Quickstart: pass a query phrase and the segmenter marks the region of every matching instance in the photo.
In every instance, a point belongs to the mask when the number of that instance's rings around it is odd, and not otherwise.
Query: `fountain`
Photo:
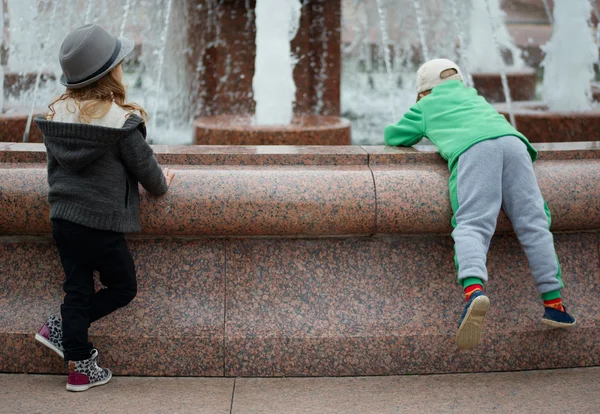
[[[261,143],[350,144],[349,122],[339,119],[340,114],[352,121],[354,144],[381,143],[381,126],[395,121],[414,103],[414,72],[425,57],[445,56],[461,63],[468,85],[474,85],[489,101],[504,101],[508,91],[513,102],[534,99],[535,73],[525,67],[518,50],[511,41],[497,0],[348,0],[332,1],[316,0],[292,2],[300,11],[296,29],[276,28],[290,36],[266,34],[267,43],[261,41],[259,4],[254,0],[205,0],[182,2],[163,0],[104,0],[95,6],[94,0],[3,0],[5,57],[3,61],[5,109],[0,119],[0,139],[21,142],[29,117],[46,111],[45,106],[63,90],[56,80],[60,70],[54,54],[67,31],[86,22],[98,22],[113,32],[133,38],[138,46],[136,57],[126,64],[125,79],[129,86],[129,97],[147,109],[150,115],[149,141],[158,144],[242,144]],[[264,101],[288,113],[286,120],[262,122],[258,104],[264,91]],[[267,68],[269,58],[281,65],[285,80],[274,82],[274,73],[261,71],[261,60]],[[77,12],[67,16],[59,13],[53,24],[52,13],[54,5],[65,2]],[[272,39],[278,39],[280,59],[258,50],[266,44],[269,51],[273,47]],[[545,21],[543,0],[510,0],[536,4]],[[42,138],[33,126],[27,139],[34,143]],[[255,75],[270,78],[254,89]],[[286,95],[287,103],[276,103],[272,97]],[[506,89],[503,85],[501,73],[506,64]],[[127,19],[135,8],[137,19]],[[342,32],[347,40],[340,48]],[[122,7],[122,13],[115,15],[114,10]]]
[[[454,2],[455,7],[450,6],[446,0],[344,0],[343,19],[342,115],[352,121],[353,140],[354,144],[380,144],[382,140],[382,126],[399,120],[400,116],[415,102],[414,84],[416,70],[426,57],[437,57],[442,56],[457,60],[466,54],[458,52],[465,46],[457,47],[457,38],[464,38],[463,25],[456,23],[466,20],[468,7],[460,0]]]
[[[10,101],[18,100],[22,93],[27,90],[38,89],[57,79],[53,73],[40,69],[35,72],[31,72],[16,63],[16,70],[11,70],[10,60],[11,54],[11,32],[9,12],[14,8],[9,6],[9,0],[2,0],[0,21],[1,25],[0,33],[2,37],[2,50],[0,78],[2,85],[0,92],[1,103],[0,108],[0,141],[20,141],[23,137],[24,130],[31,142],[41,142],[42,137],[36,127],[29,135],[30,113],[41,114],[46,110],[38,107],[31,109],[27,104],[20,102],[16,105]],[[14,17],[18,19],[23,17],[17,13]],[[43,5],[39,5],[42,10]]]
[[[203,116],[195,119],[195,144],[222,144],[253,145],[276,144],[344,145],[350,143],[350,122],[336,116],[339,97],[332,96],[334,105],[327,105],[324,92],[325,82],[318,82],[326,76],[335,75],[328,70],[340,64],[334,62],[339,52],[331,54],[332,64],[326,61],[329,56],[328,37],[334,36],[337,29],[326,16],[326,6],[336,2],[314,2],[301,8],[300,0],[257,0],[255,13],[256,50],[252,93],[247,94],[253,99],[240,111],[239,103],[235,106],[219,108],[219,115]],[[320,69],[307,76],[305,65],[311,60],[319,63]],[[318,35],[315,40],[323,39],[321,45],[306,41],[307,30]],[[333,76],[326,84],[335,86],[336,80]],[[244,88],[243,82],[231,84],[239,88]],[[239,75],[241,81],[250,76],[244,73]],[[307,107],[307,100],[313,100],[313,107]],[[310,85],[307,80],[317,81],[315,85]],[[250,108],[255,103],[254,117]],[[329,12],[337,13],[334,6]],[[242,101],[248,101],[247,97],[241,97]],[[306,28],[309,18],[312,22]],[[315,20],[319,26],[314,27]],[[243,58],[239,55],[233,59]]]
[[[156,130],[158,118],[159,96],[161,89],[161,83],[163,74],[167,42],[166,43],[170,25],[170,20],[172,9],[172,0],[168,0],[166,8],[163,10],[164,14],[164,21],[161,36],[160,38],[161,42],[160,50],[158,52],[158,56],[159,60],[158,65],[158,76],[157,85],[155,91],[154,106],[153,110],[152,123],[153,130]],[[131,8],[126,6],[126,12]],[[124,32],[122,28],[120,32]],[[150,142],[152,142],[151,138]]]
[[[359,28],[344,48],[344,68],[340,63],[340,0],[304,0],[297,34],[289,45],[295,25],[268,27],[278,32],[283,101],[265,119],[260,115],[261,92],[253,90],[253,77],[263,77],[262,0],[96,0],[7,0],[12,7],[10,61],[37,75],[42,54],[48,53],[42,69],[57,75],[56,45],[70,29],[88,21],[98,22],[114,33],[123,33],[144,45],[141,56],[124,67],[130,98],[150,110],[149,138],[160,144],[154,147],[159,162],[178,172],[165,198],[141,198],[142,235],[128,238],[139,274],[138,295],[128,309],[95,323],[89,334],[116,375],[253,377],[378,375],[546,369],[599,365],[598,255],[600,226],[600,146],[597,142],[538,145],[540,156],[534,167],[542,191],[551,203],[557,252],[563,261],[569,301],[581,323],[566,335],[556,334],[548,347],[548,331],[539,324],[540,301],[529,282],[527,260],[503,213],[488,257],[498,312],[487,328],[481,353],[456,350],[453,339],[461,308],[453,263],[447,165],[432,147],[392,148],[382,146],[382,128],[415,102],[414,72],[425,56],[444,56],[461,62],[471,72],[461,22],[468,21],[467,0],[344,0],[344,27]],[[62,271],[51,236],[45,150],[43,144],[0,144],[0,307],[6,310],[0,319],[0,372],[64,373],[64,363],[32,339],[40,318],[60,303]],[[354,140],[378,146],[177,146],[192,141],[192,123],[223,116],[206,130],[224,129],[225,143],[280,140],[288,127],[290,142],[323,144],[316,133],[300,138],[298,134],[331,115],[339,126],[340,104],[361,128]],[[553,76],[570,73],[588,83],[589,41],[574,29],[578,48],[559,49],[577,56],[557,62],[580,64],[549,72],[549,86]],[[51,81],[37,88],[37,101],[47,103],[61,88]],[[77,13],[57,14],[57,22],[51,27],[52,6],[59,2]],[[318,118],[299,129],[293,124],[313,114]],[[572,87],[588,101],[584,84],[573,83]],[[33,89],[17,98],[31,106]],[[502,37],[495,23],[496,39],[482,46],[493,48]],[[330,139],[344,137],[347,130],[328,132]],[[557,18],[557,38],[566,23]],[[50,28],[56,34],[41,48]],[[130,25],[123,16],[136,14]],[[259,31],[256,57],[256,18]]]
[[[470,40],[467,52],[474,85],[478,92],[490,102],[505,102],[507,94],[503,85],[501,72],[506,67],[506,79],[512,100],[519,101],[527,101],[535,98],[536,80],[536,73],[534,69],[526,68],[521,57],[521,52],[514,44],[504,23],[504,14],[500,7],[500,0],[477,0],[471,2],[472,8],[470,18]],[[505,61],[509,62],[506,66]]]
[[[4,109],[0,117],[0,140],[40,142],[41,136],[29,120],[37,114],[45,113],[47,104],[61,93],[63,88],[57,81],[60,69],[55,55],[61,41],[69,31],[85,23],[99,23],[112,33],[128,36],[136,42],[135,54],[125,64],[125,80],[129,85],[129,97],[146,108],[150,114],[149,141],[156,143],[257,143],[256,133],[264,135],[264,143],[350,144],[349,122],[340,119],[340,3],[320,0],[303,1],[297,34],[287,48],[297,61],[292,68],[297,91],[292,103],[295,116],[287,127],[259,126],[252,117],[255,112],[255,93],[252,88],[256,41],[255,0],[207,0],[180,2],[165,0],[107,0],[95,5],[94,0],[3,0],[5,29],[2,41],[6,47],[2,67],[4,71]],[[237,141],[226,138],[215,138],[224,122],[246,134]],[[52,17],[54,7],[66,1],[74,13]],[[126,19],[135,7],[136,19]],[[196,138],[206,129],[205,139]],[[232,28],[243,27],[242,32]],[[122,13],[115,13],[121,7]]]
[[[519,130],[534,142],[587,141],[597,141],[597,132],[600,128],[600,109],[592,103],[592,91],[591,84],[594,77],[594,65],[598,60],[598,47],[589,21],[592,10],[589,1],[573,2],[566,0],[556,0],[553,13],[554,29],[550,42],[543,47],[546,54],[544,62],[543,102],[532,101],[515,103],[513,107]],[[504,104],[498,104],[497,108],[506,116],[509,112]]]

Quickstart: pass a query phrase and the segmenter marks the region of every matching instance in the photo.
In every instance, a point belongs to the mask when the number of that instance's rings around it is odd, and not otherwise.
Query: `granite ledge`
[[[142,198],[142,225],[145,234],[151,235],[231,237],[296,236],[370,236],[376,234],[449,234],[451,213],[447,191],[448,167],[431,146],[420,146],[416,148],[396,148],[381,146],[359,147],[160,147],[155,147],[159,157],[181,155],[197,161],[181,164],[166,163],[179,173],[167,197],[157,199]],[[553,211],[553,231],[583,231],[600,229],[600,142],[581,143],[540,144],[540,161],[534,164],[541,190]],[[43,146],[34,144],[15,144],[0,150],[0,234],[36,234],[49,232],[46,173],[43,161],[45,154]],[[497,231],[511,231],[507,217],[501,216]]]
[[[161,164],[176,165],[238,165],[242,166],[249,165],[263,166],[280,165],[304,165],[308,166],[319,165],[368,165],[368,153],[361,146],[282,146],[278,145],[268,146],[250,146],[184,145],[180,146],[152,145],[158,160]],[[0,143],[0,163],[45,163],[46,159],[45,148],[43,144],[7,143]]]
[[[171,165],[328,165],[368,165],[432,163],[445,164],[433,145],[420,145],[410,148],[379,146],[216,146],[202,146],[198,145],[182,146],[155,145],[153,147],[160,163]],[[600,159],[600,141],[588,142],[540,143],[532,144],[540,152],[538,160],[557,160]],[[0,163],[44,163],[46,159],[44,144],[0,143]]]
[[[373,166],[389,164],[400,164],[409,165],[419,163],[437,163],[446,165],[439,155],[436,148],[432,145],[417,145],[411,148],[392,147],[383,145],[379,146],[365,146],[361,147],[369,154],[369,164]],[[592,141],[588,142],[535,143],[531,144],[539,151],[538,161],[555,160],[570,160],[593,159],[600,159],[600,141]]]

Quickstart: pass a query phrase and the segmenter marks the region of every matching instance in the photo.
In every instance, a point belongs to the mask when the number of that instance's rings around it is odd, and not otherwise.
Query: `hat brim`
[[[112,65],[103,72],[94,77],[79,83],[69,83],[63,73],[60,79],[60,83],[70,89],[75,89],[84,87],[90,85],[98,80],[103,77],[113,69],[119,65],[135,48],[135,44],[133,40],[123,37],[118,38],[121,42],[121,48],[118,55]]]

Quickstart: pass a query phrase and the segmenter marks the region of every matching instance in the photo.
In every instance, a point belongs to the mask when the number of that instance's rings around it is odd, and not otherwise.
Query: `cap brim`
[[[112,65],[100,74],[92,78],[82,82],[76,83],[69,83],[66,79],[63,73],[60,79],[60,83],[70,89],[75,89],[84,87],[89,85],[95,82],[104,76],[121,63],[135,48],[135,44],[133,40],[123,37],[118,38],[121,42],[121,48],[116,58]]]

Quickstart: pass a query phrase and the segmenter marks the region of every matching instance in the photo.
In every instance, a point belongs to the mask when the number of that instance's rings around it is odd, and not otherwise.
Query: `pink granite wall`
[[[446,167],[435,152],[372,147],[156,147],[160,161],[174,168],[178,175],[167,198],[143,202],[144,234],[129,238],[139,273],[139,294],[132,304],[92,326],[92,338],[106,364],[118,374],[134,375],[261,376],[380,375],[414,373],[469,372],[599,365],[600,275],[600,147],[592,144],[542,145],[535,172],[554,215],[553,228],[567,286],[563,295],[571,311],[579,318],[577,327],[568,331],[551,331],[538,322],[543,310],[523,254],[505,216],[501,218],[500,233],[493,240],[489,258],[490,281],[487,288],[492,304],[481,348],[461,352],[454,346],[454,334],[464,303],[461,289],[455,284]],[[63,372],[62,362],[32,339],[45,316],[59,306],[61,270],[48,230],[42,148],[38,145],[1,144],[0,149],[0,304],[3,311],[0,323],[0,372]]]

